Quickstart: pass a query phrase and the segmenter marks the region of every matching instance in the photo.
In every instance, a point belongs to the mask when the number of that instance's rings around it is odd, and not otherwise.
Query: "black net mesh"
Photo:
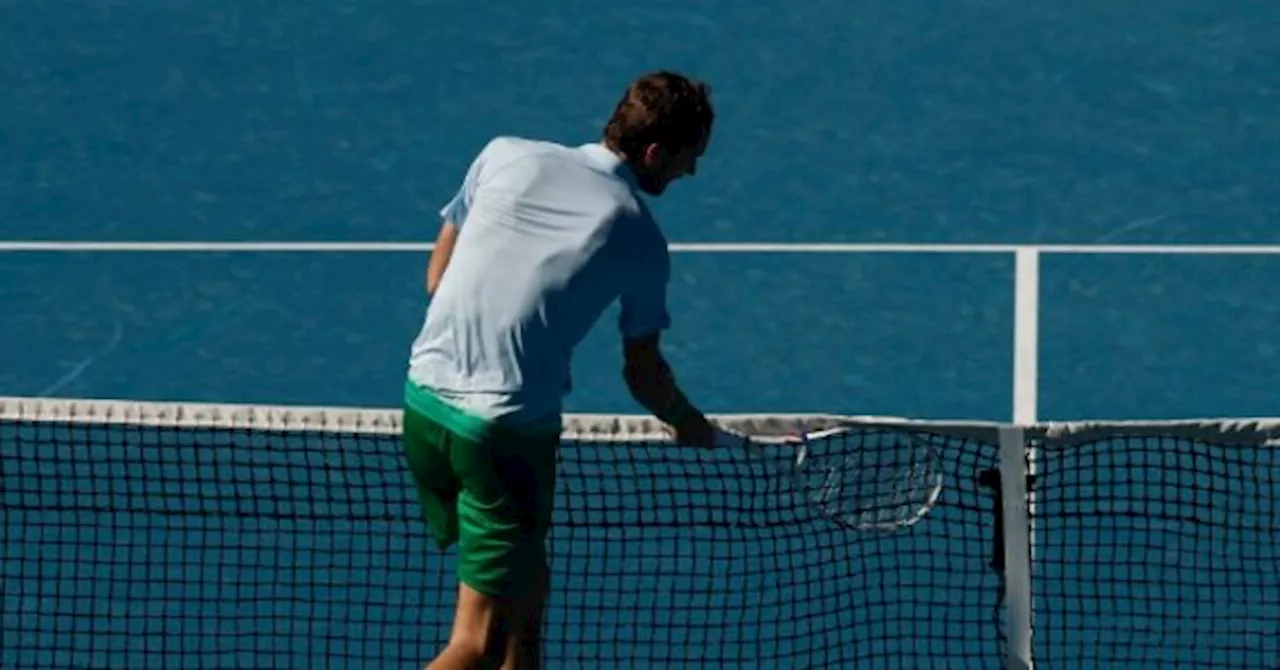
[[[17,421],[0,422],[0,576],[4,593],[0,668],[185,668],[419,667],[446,642],[455,600],[453,552],[441,553],[426,535],[396,435],[383,431],[342,430],[320,422],[297,430]],[[567,440],[561,449],[557,508],[550,542],[554,588],[547,617],[545,651],[547,668],[817,668],[990,667],[1001,652],[996,613],[1000,577],[990,569],[993,497],[977,483],[977,474],[996,463],[996,444],[934,436],[948,482],[936,508],[921,524],[892,535],[859,533],[832,526],[805,505],[782,476],[784,452],[762,459],[731,451],[707,452],[603,434],[591,441]]]

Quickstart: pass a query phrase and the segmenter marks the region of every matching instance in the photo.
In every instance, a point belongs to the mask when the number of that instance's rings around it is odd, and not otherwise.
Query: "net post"
[[[1016,424],[1000,427],[999,432],[1000,473],[1004,551],[1006,622],[1008,643],[1005,662],[1006,670],[1029,670],[1033,667],[1031,646],[1032,624],[1030,565],[1031,561],[1027,485],[1029,472],[1024,428]]]
[[[1029,425],[1037,421],[1038,399],[1038,348],[1040,251],[1034,248],[1019,248],[1015,253],[1015,287],[1014,323],[1013,398],[1013,419],[1016,424]]]

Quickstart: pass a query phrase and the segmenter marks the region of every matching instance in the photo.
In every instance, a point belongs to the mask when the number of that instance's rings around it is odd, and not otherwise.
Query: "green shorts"
[[[402,442],[408,467],[415,481],[425,522],[442,550],[458,543],[457,575],[463,583],[485,595],[516,599],[536,584],[546,563],[545,539],[550,526],[555,490],[557,435],[526,435],[495,425],[479,436],[462,436],[407,403],[403,413]]]

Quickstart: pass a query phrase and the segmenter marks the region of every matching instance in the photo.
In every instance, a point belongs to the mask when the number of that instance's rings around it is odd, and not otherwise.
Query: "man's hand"
[[[658,334],[639,338],[624,339],[624,377],[634,398],[670,428],[678,445],[713,449],[717,444],[717,429],[687,399],[676,384],[674,375],[661,354]]]
[[[679,445],[711,449],[719,445],[719,435],[717,430],[702,414],[698,413],[677,425],[673,426],[675,442]]]

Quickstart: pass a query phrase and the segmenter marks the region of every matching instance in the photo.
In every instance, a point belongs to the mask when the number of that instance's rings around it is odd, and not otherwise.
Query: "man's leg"
[[[453,628],[447,647],[423,670],[493,670],[498,668],[514,636],[514,629],[518,624],[518,608],[497,598],[490,597],[462,583],[459,589],[457,606]]]
[[[542,651],[541,636],[551,583],[548,555],[546,549],[546,540],[552,524],[556,486],[556,453],[560,439],[558,433],[528,439],[523,446],[523,452],[528,458],[526,475],[518,479],[533,485],[522,494],[534,511],[533,555],[528,560],[538,567],[532,579],[533,587],[520,601],[515,634],[509,644],[502,670],[540,670]]]
[[[463,484],[456,506],[459,522],[459,579],[464,586],[460,594],[458,618],[454,633],[461,657],[474,658],[481,653],[480,667],[509,670],[538,669],[540,665],[542,615],[549,577],[545,546],[554,501],[555,481],[555,450],[559,436],[535,437],[496,428],[481,440],[458,439],[454,446],[452,467]],[[430,666],[431,670],[466,666]]]
[[[459,438],[442,425],[411,407],[405,406],[402,438],[407,463],[416,484],[424,520],[440,548],[444,549],[458,542],[460,533],[457,505],[462,486],[454,470],[454,448],[458,446]],[[497,668],[504,655],[512,616],[511,607],[464,584],[460,584],[454,622],[448,644],[427,667],[433,670],[484,668]],[[474,446],[463,443],[462,449]]]
[[[500,670],[541,670],[541,635],[547,598],[550,590],[550,577],[549,570],[544,562],[540,577],[536,586],[519,604],[517,612],[513,620],[513,634],[509,635],[504,662]]]
[[[454,624],[448,645],[424,670],[465,670],[498,668],[501,661],[500,670],[541,670],[541,630],[546,600],[549,589],[549,571],[544,568],[538,585],[521,599],[511,602],[485,595],[464,584],[460,586]]]

